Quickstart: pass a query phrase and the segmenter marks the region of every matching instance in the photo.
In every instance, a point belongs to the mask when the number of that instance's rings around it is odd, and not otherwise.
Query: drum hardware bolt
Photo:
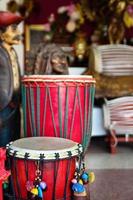
[[[58,160],[60,157],[59,153],[55,153],[55,158]]]
[[[15,150],[13,153],[14,158],[16,156],[18,151]]]
[[[27,158],[30,157],[29,153],[25,153],[25,159],[29,159]]]
[[[70,151],[67,152],[69,157],[71,157],[72,156],[72,152]]]

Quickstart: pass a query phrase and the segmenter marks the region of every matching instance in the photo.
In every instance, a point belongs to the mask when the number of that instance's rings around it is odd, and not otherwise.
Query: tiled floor
[[[85,158],[86,168],[89,169],[133,169],[133,143],[122,143],[118,144],[117,151],[117,153],[115,154],[110,154],[109,151],[107,144],[104,137],[92,137],[90,145],[86,153]]]
[[[114,155],[110,154],[108,149],[107,144],[102,137],[97,137],[99,138],[92,138],[91,143],[89,147],[85,157],[86,165],[86,169],[88,169],[88,171],[93,171],[95,175],[95,179],[94,183],[90,184],[89,188],[90,192],[90,200],[133,200],[133,143],[127,143],[119,144],[117,148],[117,153]]]
[[[133,178],[132,173],[133,175],[133,170],[131,169],[96,169],[94,170],[93,170],[95,174],[95,180],[92,184],[91,183],[89,188],[90,192],[90,200],[133,200]]]

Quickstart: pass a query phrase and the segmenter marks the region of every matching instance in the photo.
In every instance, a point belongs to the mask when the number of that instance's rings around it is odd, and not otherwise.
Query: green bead
[[[8,187],[8,183],[3,183],[3,189],[7,189]]]

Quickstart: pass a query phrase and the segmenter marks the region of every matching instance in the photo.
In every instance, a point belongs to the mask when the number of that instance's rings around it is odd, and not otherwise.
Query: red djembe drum
[[[50,137],[31,137],[27,138],[23,138],[15,141],[7,146],[7,152],[9,157],[11,168],[11,176],[12,176],[15,199],[20,199],[27,200],[34,199],[51,200],[56,199],[54,200],[60,199],[71,200],[72,195],[71,182],[74,176],[75,168],[76,170],[77,159],[79,159],[82,152],[82,145],[70,140],[62,138]]]
[[[30,75],[32,76],[24,76],[22,80],[22,87],[24,122],[24,137],[39,136],[44,136],[61,137],[69,139],[82,144],[85,149],[86,149],[89,143],[91,135],[92,123],[92,111],[94,96],[95,80],[90,76],[85,76],[81,75],[77,76],[72,76],[54,75],[50,76],[46,75],[40,76]]]

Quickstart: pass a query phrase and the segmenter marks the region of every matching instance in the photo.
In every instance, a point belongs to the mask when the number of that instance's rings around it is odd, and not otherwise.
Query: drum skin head
[[[14,151],[15,153],[15,157],[20,158],[25,158],[25,155],[28,154],[30,159],[40,159],[40,155],[44,155],[43,158],[48,160],[51,159],[56,159],[56,156],[57,154],[59,159],[76,156],[82,152],[82,145],[79,144],[71,140],[62,138],[54,137],[30,137],[28,138],[22,138],[13,142],[8,145],[7,146],[8,151],[9,155],[14,155]]]
[[[21,149],[37,150],[40,151],[47,151],[51,152],[49,151],[65,150],[65,149],[67,150],[68,148],[72,148],[76,143],[70,140],[62,138],[46,137],[31,137],[29,138],[25,138],[17,140],[11,144],[15,147],[17,147]]]

